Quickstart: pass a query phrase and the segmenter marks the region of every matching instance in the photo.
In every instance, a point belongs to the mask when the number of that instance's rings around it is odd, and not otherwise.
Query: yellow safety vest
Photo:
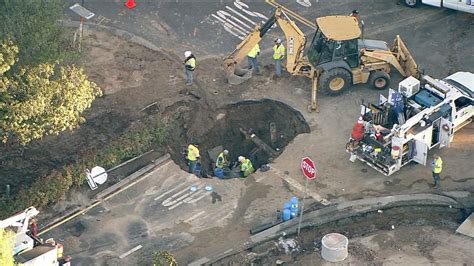
[[[199,150],[198,148],[191,144],[189,144],[188,148],[188,152],[187,159],[191,161],[196,161],[199,156],[200,158]]]
[[[229,165],[229,162],[227,156],[225,156],[223,152],[221,152],[218,157],[216,161],[216,167],[221,168],[222,168]]]
[[[433,161],[433,172],[437,174],[441,173],[442,171],[442,166],[443,162],[442,162],[441,158],[437,158],[439,159]]]
[[[285,56],[285,47],[281,43],[278,47],[276,44],[273,48],[274,53],[273,55],[273,59],[275,60],[279,59],[283,59]]]
[[[244,176],[245,177],[249,176],[250,174],[254,172],[254,169],[252,164],[250,160],[248,159],[244,159],[246,160],[242,163],[241,164],[240,169]]]
[[[259,44],[256,44],[248,54],[247,56],[253,58],[255,58],[260,51],[260,49]]]
[[[192,71],[195,69],[196,65],[196,61],[194,57],[192,57],[188,59],[185,63],[185,65],[190,67]]]

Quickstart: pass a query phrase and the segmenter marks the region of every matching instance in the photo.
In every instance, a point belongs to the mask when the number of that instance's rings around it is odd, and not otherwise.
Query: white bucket
[[[321,255],[324,260],[331,262],[338,262],[342,261],[347,258],[348,254],[348,238],[342,234],[336,233],[331,233],[324,236],[321,241],[322,245]]]

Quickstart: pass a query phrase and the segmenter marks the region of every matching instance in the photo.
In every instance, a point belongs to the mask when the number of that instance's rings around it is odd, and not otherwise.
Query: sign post
[[[305,177],[306,177],[305,182],[304,196],[302,202],[302,206],[300,212],[300,217],[298,227],[297,235],[299,236],[300,234],[302,220],[303,216],[305,199],[307,195],[307,191],[308,181],[313,180],[315,179],[317,174],[317,170],[314,163],[309,157],[306,157],[302,159],[301,164],[301,168]]]
[[[81,50],[81,46],[83,34],[83,28],[84,18],[88,20],[92,18],[95,14],[85,8],[84,7],[84,0],[82,0],[82,5],[80,5],[77,3],[69,7],[69,9],[80,16],[79,35],[79,51]],[[75,42],[75,37],[74,40]]]

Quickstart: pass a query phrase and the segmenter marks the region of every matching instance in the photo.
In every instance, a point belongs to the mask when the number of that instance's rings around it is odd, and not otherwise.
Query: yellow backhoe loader
[[[394,66],[403,77],[412,76],[418,77],[419,73],[417,65],[401,38],[397,35],[393,45],[389,47],[386,42],[361,38],[362,33],[357,20],[350,16],[328,16],[316,18],[316,33],[310,45],[306,48],[306,37],[293,20],[288,17],[281,7],[278,7],[273,16],[261,26],[257,25],[255,29],[237,46],[230,56],[224,58],[224,68],[230,84],[240,84],[251,77],[251,72],[243,69],[238,66],[252,48],[259,43],[267,32],[276,22],[286,36],[286,70],[293,75],[306,76],[312,80],[312,92],[311,103],[308,107],[309,111],[318,110],[317,101],[317,89],[330,95],[337,95],[349,88],[352,84],[369,83],[376,89],[384,89],[388,87],[390,82],[390,67]]]

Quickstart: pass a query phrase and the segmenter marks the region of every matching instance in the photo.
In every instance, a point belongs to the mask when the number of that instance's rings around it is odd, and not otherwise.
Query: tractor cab
[[[361,33],[358,22],[354,17],[346,16],[327,16],[317,18],[316,21],[318,29],[309,48],[307,55],[310,63],[314,66],[320,66],[334,61],[342,62],[342,61],[346,62],[350,69],[358,67],[360,65],[359,54],[359,40]]]

